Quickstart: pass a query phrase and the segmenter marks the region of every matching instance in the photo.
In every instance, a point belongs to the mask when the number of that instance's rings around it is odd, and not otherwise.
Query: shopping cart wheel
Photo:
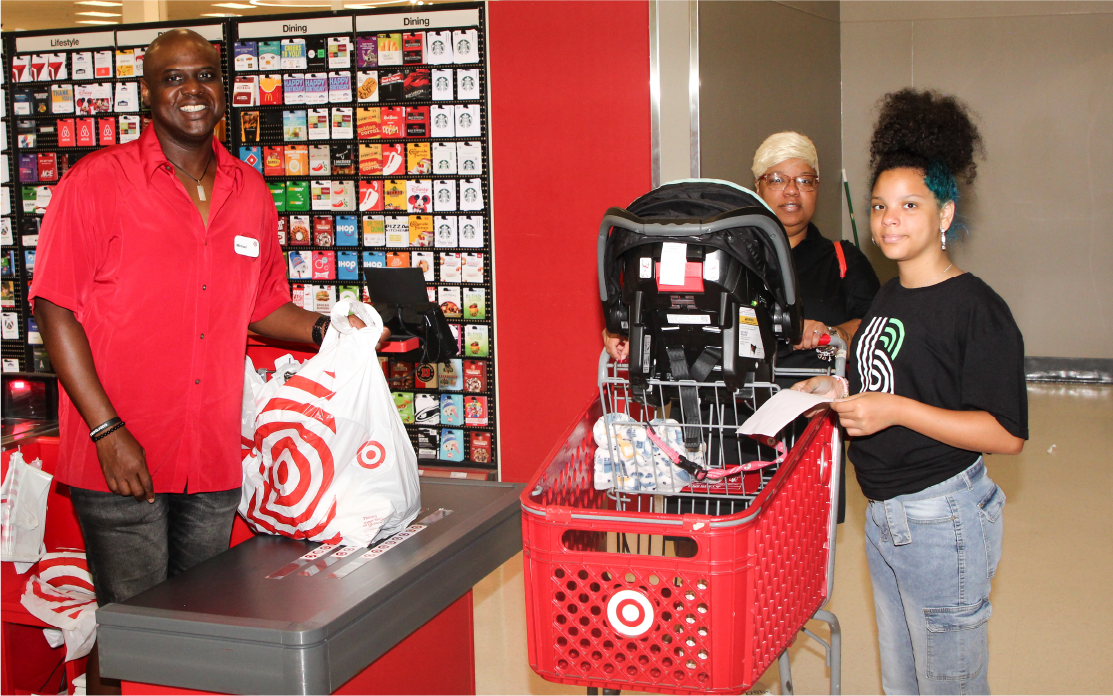
[[[612,689],[608,689],[604,688],[601,693],[605,696],[616,696],[622,693],[620,690]],[[599,696],[599,689],[596,687],[588,687],[587,692],[588,696]]]

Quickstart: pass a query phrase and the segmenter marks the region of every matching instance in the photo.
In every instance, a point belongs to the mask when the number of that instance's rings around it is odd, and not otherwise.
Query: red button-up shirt
[[[30,298],[40,297],[73,311],[88,337],[97,373],[115,409],[143,448],[156,493],[219,491],[241,486],[240,425],[247,326],[291,300],[277,234],[277,212],[263,177],[214,141],[217,171],[212,193],[208,229],[165,156],[151,125],[136,141],[95,152],[81,159],[56,186],[42,226]],[[88,426],[64,393],[59,404],[61,447],[56,475],[59,481],[77,487],[107,491]],[[250,250],[257,241],[258,256],[237,253],[237,248]]]

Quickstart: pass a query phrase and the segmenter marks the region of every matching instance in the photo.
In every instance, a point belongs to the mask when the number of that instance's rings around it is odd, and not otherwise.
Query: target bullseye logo
[[[360,465],[367,469],[375,469],[382,463],[385,458],[385,448],[379,443],[373,440],[366,443],[359,452],[357,460]]]
[[[614,594],[607,603],[607,615],[610,625],[620,634],[631,637],[640,636],[650,629],[655,619],[652,602],[643,594],[634,590],[623,590]]]

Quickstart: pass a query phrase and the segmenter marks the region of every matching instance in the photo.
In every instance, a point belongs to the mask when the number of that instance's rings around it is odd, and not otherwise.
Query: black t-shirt
[[[982,280],[967,273],[924,288],[906,289],[896,277],[882,287],[856,334],[847,367],[852,394],[864,391],[888,392],[943,409],[987,411],[1012,435],[1027,440],[1028,431],[1023,339],[1006,303]],[[872,500],[884,500],[922,490],[957,475],[975,462],[981,453],[955,448],[903,427],[895,426],[852,441],[849,452],[863,493]]]
[[[879,279],[866,256],[854,245],[840,242],[846,262],[846,274],[842,277],[834,242],[824,237],[813,224],[809,224],[806,236],[792,251],[798,286],[798,293],[803,303],[803,316],[807,319],[821,322],[829,326],[835,326],[864,316],[880,287]],[[779,357],[778,365],[782,367],[824,367],[829,364],[817,358],[814,350],[792,352]]]

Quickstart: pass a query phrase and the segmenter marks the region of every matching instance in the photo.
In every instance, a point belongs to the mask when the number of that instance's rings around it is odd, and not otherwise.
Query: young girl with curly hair
[[[899,276],[880,288],[851,346],[849,381],[823,376],[794,385],[795,389],[841,397],[831,405],[852,440],[849,451],[862,491],[867,496],[866,545],[879,633],[883,688],[887,694],[989,693],[987,623],[991,615],[990,584],[1001,556],[1004,492],[988,477],[982,453],[1019,454],[1028,435],[1022,336],[1005,302],[982,280],[954,265],[947,252],[959,196],[957,180],[972,183],[982,140],[965,107],[957,99],[934,92],[906,89],[884,96],[871,144],[872,190],[870,224],[873,241],[899,268]]]

